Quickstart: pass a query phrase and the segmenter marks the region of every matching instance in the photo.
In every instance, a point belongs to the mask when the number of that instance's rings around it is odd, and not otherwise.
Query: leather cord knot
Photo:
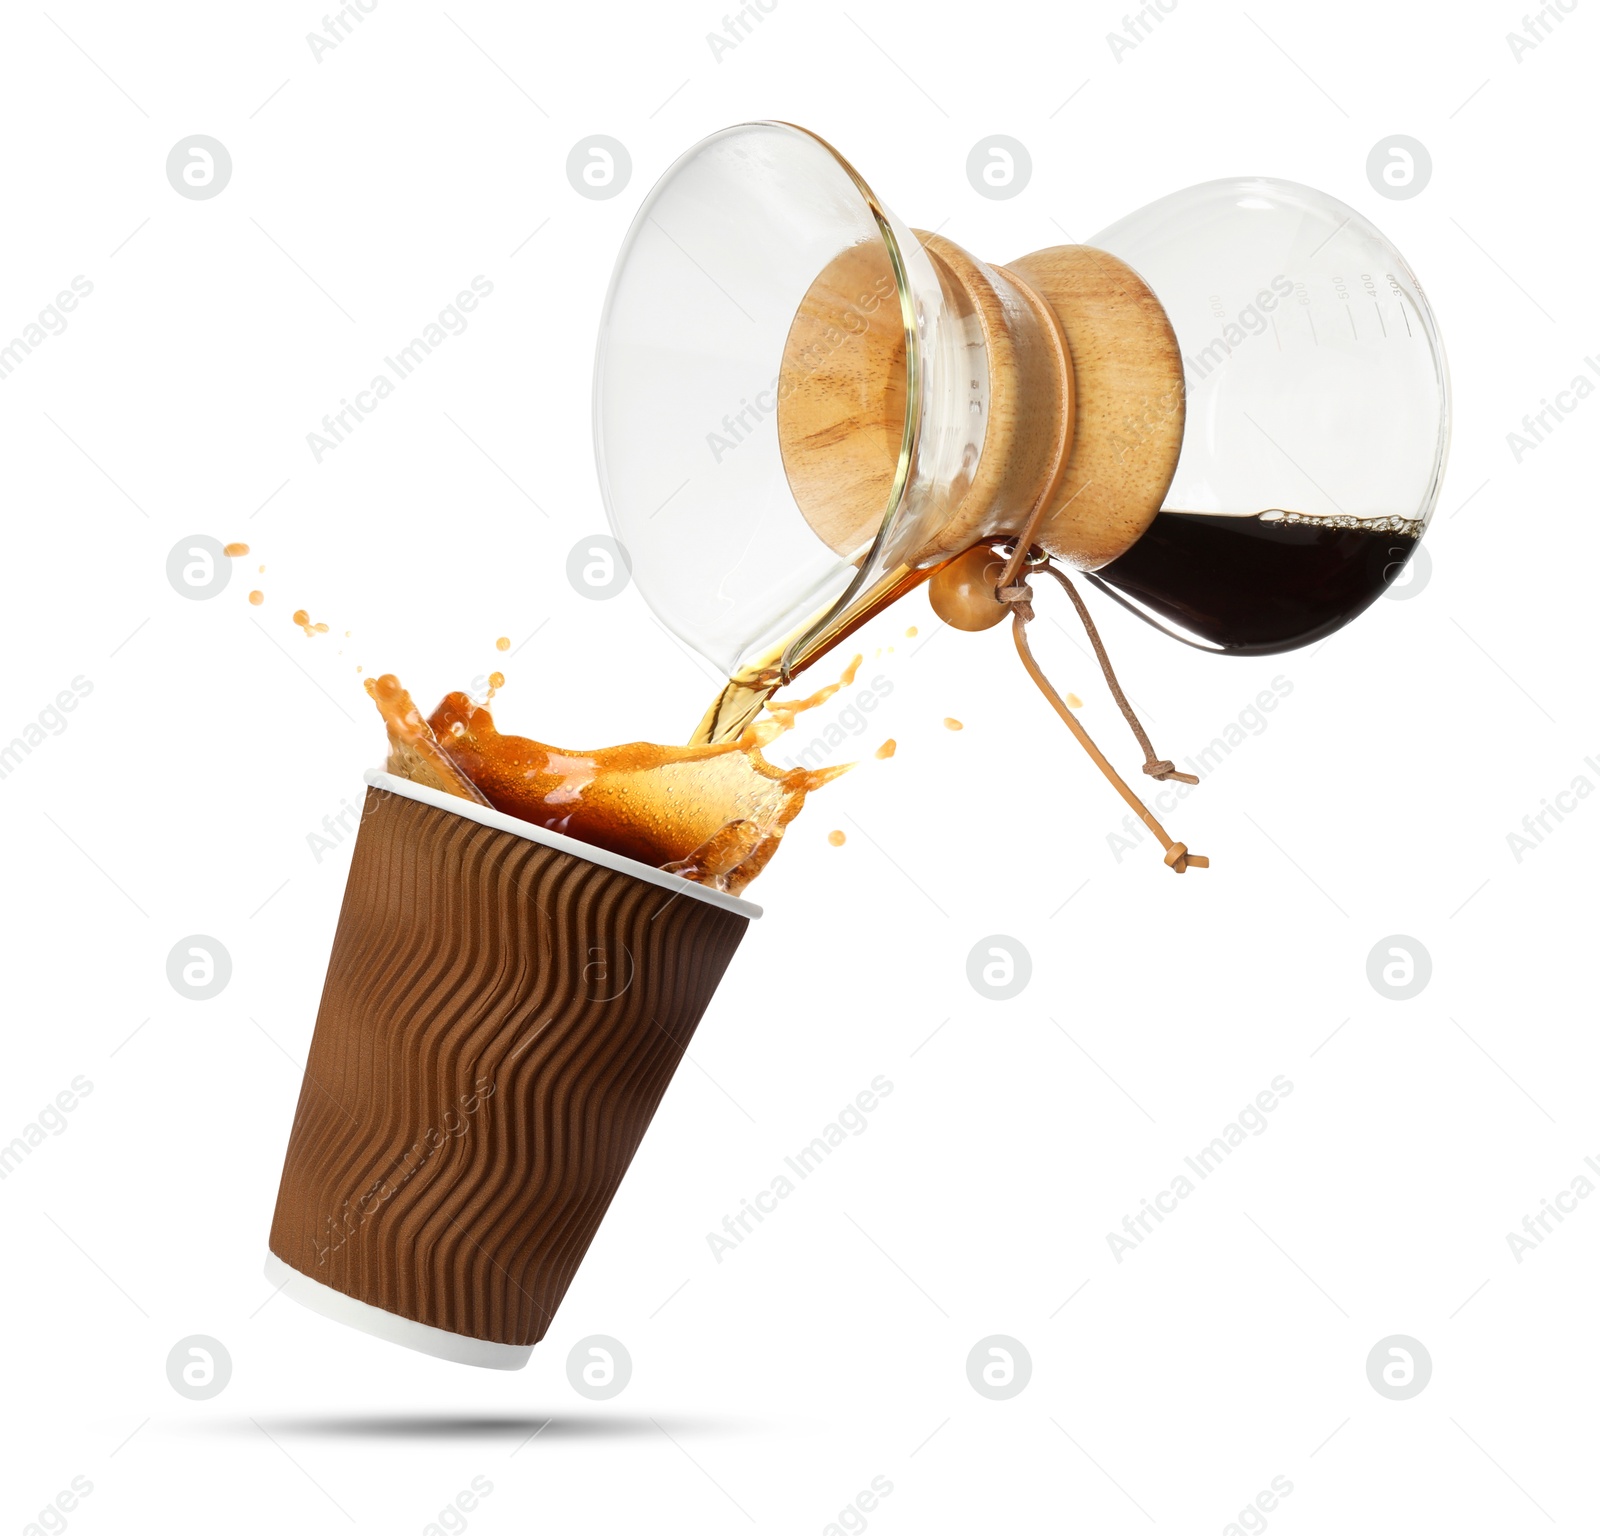
[[[996,599],[1006,605],[1026,622],[1031,622],[1035,616],[1032,605],[1033,589],[1024,581],[996,588]]]
[[[1204,856],[1190,854],[1183,843],[1175,842],[1167,850],[1164,856],[1164,862],[1180,874],[1185,872],[1188,867],[1205,868],[1209,867],[1209,859]]]
[[[1200,779],[1195,775],[1178,771],[1171,760],[1157,760],[1152,757],[1143,764],[1143,773],[1161,781],[1174,780],[1196,786]]]

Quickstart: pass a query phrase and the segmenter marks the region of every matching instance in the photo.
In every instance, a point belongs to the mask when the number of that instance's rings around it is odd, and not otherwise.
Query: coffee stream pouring
[[[681,156],[646,198],[621,251],[602,318],[593,393],[601,494],[643,596],[665,625],[730,677],[693,739],[711,743],[737,736],[772,693],[893,600],[930,577],[934,610],[955,627],[980,630],[1009,616],[1024,664],[1068,726],[1163,844],[1173,869],[1206,862],[1174,843],[1100,753],[1034,662],[1025,637],[1034,595],[1027,578],[1047,574],[1067,590],[1155,778],[1187,778],[1155,755],[1125,700],[1068,569],[1177,639],[1224,654],[1265,655],[1323,639],[1368,606],[1411,555],[1437,500],[1448,441],[1448,378],[1432,311],[1407,263],[1355,210],[1306,187],[1256,177],[1207,183],[1157,201],[1080,245],[1055,246],[994,267],[940,236],[907,230],[831,145],[792,124],[754,123],[719,131]]]

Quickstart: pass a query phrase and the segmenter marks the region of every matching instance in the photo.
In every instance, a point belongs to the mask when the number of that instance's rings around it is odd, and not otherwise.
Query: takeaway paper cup
[[[455,797],[372,772],[271,1227],[266,1276],[298,1302],[350,1325],[432,1355],[484,1367],[519,1369],[546,1331],[757,906]]]

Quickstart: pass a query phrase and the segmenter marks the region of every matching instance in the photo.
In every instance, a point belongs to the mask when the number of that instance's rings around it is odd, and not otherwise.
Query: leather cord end
[[[1162,781],[1173,780],[1191,785],[1197,785],[1200,779],[1195,775],[1178,771],[1171,760],[1159,760],[1152,758],[1143,764],[1143,773]]]

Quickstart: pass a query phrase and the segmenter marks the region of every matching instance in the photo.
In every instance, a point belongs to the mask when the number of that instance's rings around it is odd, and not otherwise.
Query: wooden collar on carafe
[[[1118,773],[1041,670],[1029,644],[1025,627],[1034,616],[1032,589],[1023,577],[1025,571],[1047,573],[1063,587],[1082,623],[1112,695],[1144,753],[1143,773],[1158,780],[1198,784],[1198,777],[1178,771],[1171,760],[1159,758],[1120,685],[1091,616],[1071,580],[1037,541],[1047,517],[1057,522],[1094,489],[1096,470],[1091,461],[1098,457],[1090,433],[1080,454],[1078,440],[1081,404],[1101,407],[1106,372],[1074,354],[1062,309],[1088,322],[1092,300],[1063,304],[1060,284],[1053,284],[1048,300],[1029,281],[1030,262],[1048,278],[1066,269],[1090,273],[1123,298],[1121,322],[1111,327],[1124,343],[1157,343],[1144,357],[1157,378],[1167,381],[1157,410],[1131,431],[1134,447],[1143,439],[1143,463],[1128,464],[1128,454],[1122,453],[1115,496],[1094,498],[1091,541],[1100,544],[1085,561],[1091,568],[1115,558],[1143,533],[1170,484],[1183,424],[1181,363],[1169,323],[1145,285],[1123,264],[1086,246],[1046,252],[995,272],[1025,299],[1053,356],[1062,385],[1048,469],[1011,545],[995,590],[996,599],[1010,607],[1014,645],[1029,676],[1110,783],[1164,847],[1164,862],[1178,874],[1210,863],[1173,838]],[[1082,325],[1090,345],[1105,342],[1103,323]],[[1088,373],[1087,403],[1079,386],[1079,373]],[[1127,542],[1106,552],[1106,540]],[[1101,443],[1100,455],[1117,445]]]

